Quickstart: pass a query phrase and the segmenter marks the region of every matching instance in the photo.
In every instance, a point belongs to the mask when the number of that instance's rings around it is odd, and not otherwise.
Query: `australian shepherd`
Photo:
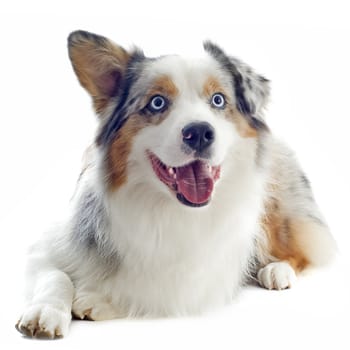
[[[325,265],[334,255],[335,243],[313,197],[310,183],[298,164],[292,151],[272,135],[262,114],[269,96],[269,81],[237,58],[228,55],[213,42],[204,42],[203,58],[189,59],[175,55],[147,58],[138,48],[128,51],[104,37],[83,31],[71,33],[68,40],[69,57],[79,81],[91,96],[99,123],[94,144],[89,148],[73,201],[69,217],[32,248],[29,255],[27,306],[15,328],[27,336],[55,338],[66,335],[73,315],[80,319],[103,320],[124,317],[139,317],[196,314],[230,302],[247,278],[256,280],[264,288],[281,290],[292,286],[298,273],[307,267]]]

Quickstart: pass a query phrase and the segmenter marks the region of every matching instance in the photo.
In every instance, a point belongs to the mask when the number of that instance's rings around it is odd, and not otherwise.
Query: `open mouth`
[[[196,160],[190,163],[180,167],[172,167],[165,164],[156,156],[152,153],[148,153],[153,169],[158,178],[165,184],[175,193],[178,200],[185,205],[193,207],[199,207],[207,205],[209,203],[214,187],[215,182],[220,178],[220,166],[211,166],[209,163],[202,160]]]

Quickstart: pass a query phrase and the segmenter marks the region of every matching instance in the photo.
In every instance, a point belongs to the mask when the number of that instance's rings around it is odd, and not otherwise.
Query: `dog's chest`
[[[115,276],[109,280],[113,301],[117,305],[127,306],[128,313],[139,315],[160,315],[198,313],[215,305],[224,304],[230,300],[238,288],[243,277],[252,246],[252,235],[241,227],[232,228],[229,221],[220,226],[214,227],[207,222],[188,223],[184,222],[167,226],[167,232],[157,232],[154,227],[147,232],[143,231],[137,232],[135,227],[132,233],[119,240],[120,247],[123,252],[123,259]],[[187,227],[186,231],[179,228]]]

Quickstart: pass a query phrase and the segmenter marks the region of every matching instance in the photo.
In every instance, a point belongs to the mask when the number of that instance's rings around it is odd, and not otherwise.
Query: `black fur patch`
[[[268,128],[264,121],[256,116],[256,107],[246,96],[246,87],[252,89],[253,89],[251,77],[250,79],[249,74],[253,74],[251,70],[249,69],[246,70],[247,76],[243,76],[236,65],[234,64],[234,60],[227,56],[223,50],[216,45],[208,41],[204,43],[204,47],[207,52],[220,63],[221,66],[232,76],[233,82],[233,87],[236,99],[236,107],[239,112],[246,118],[250,126],[256,130],[268,130]],[[258,76],[258,79],[263,82],[268,82],[264,77]]]
[[[136,51],[131,57],[128,63],[125,75],[122,79],[120,91],[121,91],[117,105],[111,116],[109,117],[107,121],[102,127],[96,139],[97,145],[105,145],[109,143],[114,137],[118,130],[122,127],[126,120],[128,116],[128,108],[129,104],[132,104],[133,99],[127,103],[128,101],[131,88],[137,80],[140,74],[140,70],[142,69],[142,62],[146,60],[146,59],[142,51]]]

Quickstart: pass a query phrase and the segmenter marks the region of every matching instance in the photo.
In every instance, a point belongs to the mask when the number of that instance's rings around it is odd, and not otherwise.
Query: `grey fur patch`
[[[193,149],[184,143],[182,143],[181,146],[181,150],[184,154],[189,155],[193,154],[195,158],[202,159],[210,159],[212,151],[210,147],[208,148],[210,149],[206,149],[201,152],[195,151],[194,153]]]
[[[311,189],[311,185],[309,180],[305,174],[303,172],[300,177],[301,181],[304,185],[307,188]]]
[[[327,227],[327,226],[324,221],[320,217],[315,215],[315,214],[308,213],[307,216],[307,217],[315,223],[321,226]]]
[[[107,212],[102,199],[92,191],[86,191],[81,197],[78,203],[71,233],[71,238],[77,249],[82,249],[91,253],[92,251],[106,263],[109,265],[117,265],[119,260],[117,252],[109,237],[110,227]]]
[[[270,89],[268,80],[262,76],[254,72],[253,69],[237,58],[229,56],[219,47],[211,42],[207,41],[204,45],[205,50],[214,58],[218,61],[223,68],[232,76],[233,82],[233,87],[236,98],[236,107],[246,118],[251,127],[257,130],[267,130],[267,127],[262,117],[263,110],[268,100]]]
[[[262,133],[258,135],[257,140],[256,152],[255,159],[255,164],[256,164],[258,168],[264,168],[266,164],[266,159],[267,159],[266,155],[267,151],[265,143],[265,134]]]

